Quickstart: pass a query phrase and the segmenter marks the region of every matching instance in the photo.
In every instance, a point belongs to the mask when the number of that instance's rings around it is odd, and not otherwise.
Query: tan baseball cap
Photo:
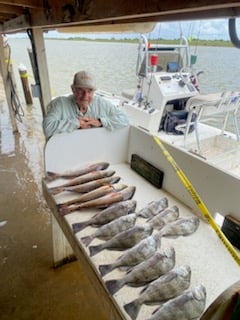
[[[95,79],[92,74],[86,71],[79,71],[81,72],[77,72],[74,76],[73,82],[73,86],[79,88],[89,88],[95,90],[96,90],[96,84]]]

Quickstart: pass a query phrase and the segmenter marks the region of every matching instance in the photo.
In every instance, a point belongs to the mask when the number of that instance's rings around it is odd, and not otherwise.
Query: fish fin
[[[147,286],[143,287],[143,289],[138,293],[141,294],[146,290],[148,286]]]
[[[135,320],[137,317],[141,307],[141,305],[138,301],[137,299],[129,303],[124,305],[124,307],[125,311],[129,314],[132,319],[133,320]]]
[[[130,268],[133,268],[129,266],[120,266],[119,269],[120,270],[127,273]]]
[[[115,294],[123,285],[122,286],[121,280],[109,280],[105,282],[105,284],[107,288],[111,295]]]
[[[157,314],[157,312],[161,307],[163,305],[161,305],[155,309],[152,313],[153,316],[156,312]]]
[[[157,279],[155,278],[150,281],[136,282],[131,282],[127,283],[128,286],[133,287],[139,287],[147,285],[153,280]]]
[[[88,246],[91,242],[93,239],[91,236],[84,236],[86,237],[82,237],[81,239],[83,243],[87,248]]]
[[[76,233],[82,230],[88,226],[88,223],[86,222],[81,222],[79,223],[74,223],[72,224],[72,228],[74,232],[75,233]]]
[[[64,191],[65,190],[61,187],[51,187],[53,188],[49,188],[49,190],[50,194],[55,195],[60,193]]]
[[[176,239],[180,236],[178,235],[164,235],[164,234],[161,236],[169,239]]]
[[[99,270],[101,274],[101,276],[103,276],[112,271],[113,269],[113,268],[112,264],[107,264],[109,265],[99,265]]]
[[[100,244],[101,245],[91,246],[89,248],[90,256],[93,256],[100,252],[102,249],[102,245]]]
[[[65,214],[71,213],[71,211],[68,206],[62,206],[58,208],[59,215],[62,216],[67,215]]]

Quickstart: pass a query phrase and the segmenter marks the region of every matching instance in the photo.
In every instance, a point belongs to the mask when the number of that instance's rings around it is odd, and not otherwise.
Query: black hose
[[[240,48],[240,38],[239,40],[238,35],[236,29],[236,18],[230,18],[228,22],[229,34],[231,41],[236,48]]]

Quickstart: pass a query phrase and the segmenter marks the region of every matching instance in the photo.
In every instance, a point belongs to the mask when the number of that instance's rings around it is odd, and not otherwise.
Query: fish
[[[175,237],[182,236],[188,236],[195,232],[198,228],[200,223],[200,219],[196,217],[191,217],[193,218],[180,218],[164,226],[159,232],[159,236],[164,237],[177,238]]]
[[[88,165],[83,167],[77,168],[73,170],[68,170],[61,173],[59,173],[48,171],[46,173],[46,178],[48,181],[52,181],[59,178],[71,178],[86,174],[92,171],[103,170],[107,169],[109,167],[109,163],[107,162],[99,162],[97,163],[90,164]]]
[[[63,187],[56,190],[58,194],[59,193],[65,191],[73,192],[78,193],[86,193],[91,191],[101,186],[117,183],[119,182],[121,178],[118,176],[109,176],[111,177],[106,177],[80,184],[72,186]],[[53,194],[54,194],[53,190],[52,193]]]
[[[105,249],[112,250],[124,250],[134,246],[137,243],[148,236],[152,233],[153,229],[151,226],[148,225],[144,226],[136,225],[131,228],[118,234],[109,240],[105,242],[95,246],[89,246],[90,256],[93,256]]]
[[[106,208],[106,209],[102,210],[88,220],[82,222],[74,223],[72,224],[72,228],[75,234],[76,233],[80,231],[89,226],[100,226],[110,222],[111,221],[118,218],[118,217],[126,215],[135,211],[137,203],[135,200],[128,200],[124,201],[121,201],[117,203],[115,203]]]
[[[66,206],[87,201],[101,197],[111,192],[117,192],[122,190],[126,188],[128,186],[127,185],[119,183],[112,185],[107,185],[101,186],[87,193],[81,195],[73,199],[66,201],[64,203],[60,203],[56,206],[61,207]]]
[[[190,320],[199,319],[205,308],[206,302],[206,288],[201,284],[194,287],[184,291],[182,294],[168,301],[163,304],[157,309],[155,311],[150,318],[146,320],[170,320],[174,319],[181,320]]]
[[[66,187],[73,186],[95,180],[106,177],[110,177],[114,175],[115,173],[115,171],[111,170],[102,170],[98,171],[92,171],[86,174],[76,177],[65,182],[55,187],[51,187],[49,188],[49,192],[52,194],[56,194],[62,192],[62,188]]]
[[[149,218],[154,216],[163,210],[168,207],[168,199],[165,197],[160,198],[162,199],[152,201],[149,203],[143,208],[137,212],[137,215],[144,218]]]
[[[114,280],[116,279],[106,281],[105,284],[109,292],[113,295],[125,285],[136,286],[140,286],[145,285],[171,270],[175,265],[175,251],[173,247],[170,247],[162,252],[158,251],[152,256],[146,260],[137,265],[128,271],[128,272],[123,278]]]
[[[134,226],[136,219],[137,218],[135,212],[124,216],[121,216],[118,218],[102,226],[95,231],[92,235],[83,237],[81,239],[85,246],[87,246],[91,243],[93,239],[98,238],[106,240],[110,239],[117,234],[130,228]]]
[[[92,200],[86,201],[82,203],[76,204],[66,207],[59,208],[58,211],[61,216],[63,216],[77,210],[80,210],[84,208],[104,208],[114,203],[126,200],[132,199],[133,196],[135,192],[136,188],[135,186],[130,186],[118,192],[113,191],[106,195]]]
[[[171,270],[157,279],[153,281],[146,287],[141,291],[139,297],[129,303],[124,305],[124,309],[130,316],[134,320],[137,318],[140,309],[143,304],[148,304],[163,303],[181,294],[185,290],[189,289],[191,278],[191,268],[187,265],[182,265],[184,266],[177,267]]]
[[[116,268],[121,267],[132,267],[138,264],[152,256],[157,250],[161,245],[161,238],[157,239],[151,235],[142,240],[131,248],[129,249],[114,262],[112,264],[100,265],[99,266],[99,270],[102,277]]]
[[[148,223],[154,228],[159,230],[163,228],[166,224],[174,221],[179,218],[179,210],[177,206],[175,205],[173,206],[165,209],[156,215],[146,221]]]

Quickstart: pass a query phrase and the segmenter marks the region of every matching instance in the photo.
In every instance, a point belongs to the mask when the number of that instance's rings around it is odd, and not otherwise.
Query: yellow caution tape
[[[218,226],[215,221],[212,217],[209,211],[205,205],[184,173],[170,154],[157,136],[154,136],[153,138],[160,148],[167,159],[174,169],[183,184],[189,192],[194,200],[209,223],[217,234],[219,238],[225,246],[236,262],[240,265],[240,258],[237,252]]]
[[[28,78],[28,73],[25,71],[21,72],[20,73],[20,77],[23,78]]]

